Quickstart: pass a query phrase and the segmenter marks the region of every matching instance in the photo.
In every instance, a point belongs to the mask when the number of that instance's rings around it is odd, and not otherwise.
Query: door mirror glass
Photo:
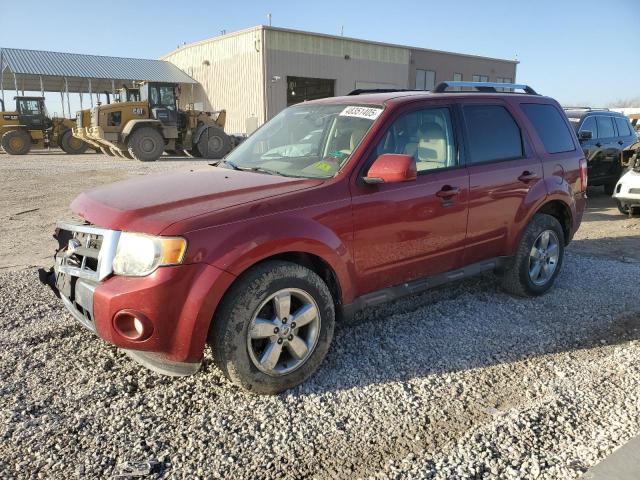
[[[593,136],[592,131],[588,130],[581,130],[579,133],[579,139],[582,140],[588,140],[592,139]]]
[[[417,176],[416,160],[413,156],[402,154],[381,154],[374,162],[369,169],[367,176],[362,179],[368,184],[391,183],[396,183],[416,180]]]

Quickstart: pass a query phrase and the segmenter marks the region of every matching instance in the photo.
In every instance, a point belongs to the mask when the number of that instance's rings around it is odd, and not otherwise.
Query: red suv
[[[185,375],[198,371],[206,343],[211,345],[216,364],[230,380],[255,393],[275,393],[303,382],[318,368],[329,348],[336,319],[358,310],[489,269],[501,274],[504,290],[521,296],[540,295],[551,287],[561,268],[564,250],[580,224],[586,200],[586,162],[576,135],[558,103],[522,85],[447,81],[431,92],[402,91],[366,92],[298,104],[281,112],[214,167],[128,180],[90,190],[76,198],[71,207],[80,220],[59,222],[56,234],[59,246],[51,279],[66,306],[79,322],[147,367],[164,374]]]

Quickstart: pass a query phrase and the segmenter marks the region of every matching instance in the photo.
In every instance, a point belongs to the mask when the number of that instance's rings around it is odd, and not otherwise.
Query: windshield
[[[304,104],[285,109],[239,146],[227,158],[226,163],[238,169],[261,171],[286,176],[313,178],[330,178],[342,169],[369,129],[383,110],[381,106],[330,105]]]

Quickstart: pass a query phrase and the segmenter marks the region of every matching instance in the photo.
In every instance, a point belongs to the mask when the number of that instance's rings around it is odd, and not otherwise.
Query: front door
[[[465,240],[467,216],[468,176],[458,153],[453,109],[447,104],[438,107],[417,109],[403,113],[391,124],[371,156],[370,161],[385,153],[410,154],[416,159],[418,177],[416,181],[401,183],[372,185],[356,184],[353,191],[354,253],[360,295],[422,277],[438,274],[459,267]]]
[[[468,150],[467,158],[469,177],[469,215],[467,233],[467,245],[464,256],[464,263],[469,264],[492,258],[509,254],[509,236],[526,217],[527,211],[527,199],[532,189],[541,189],[542,195],[547,195],[543,180],[542,164],[528,146],[528,142],[508,105],[496,100],[490,103],[475,102],[462,105]]]

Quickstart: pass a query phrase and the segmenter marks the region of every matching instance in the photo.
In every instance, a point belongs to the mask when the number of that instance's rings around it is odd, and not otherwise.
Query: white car
[[[613,196],[621,213],[626,214],[632,213],[631,209],[640,209],[640,142],[638,142],[624,149],[622,161],[628,168],[618,181],[614,190]]]

